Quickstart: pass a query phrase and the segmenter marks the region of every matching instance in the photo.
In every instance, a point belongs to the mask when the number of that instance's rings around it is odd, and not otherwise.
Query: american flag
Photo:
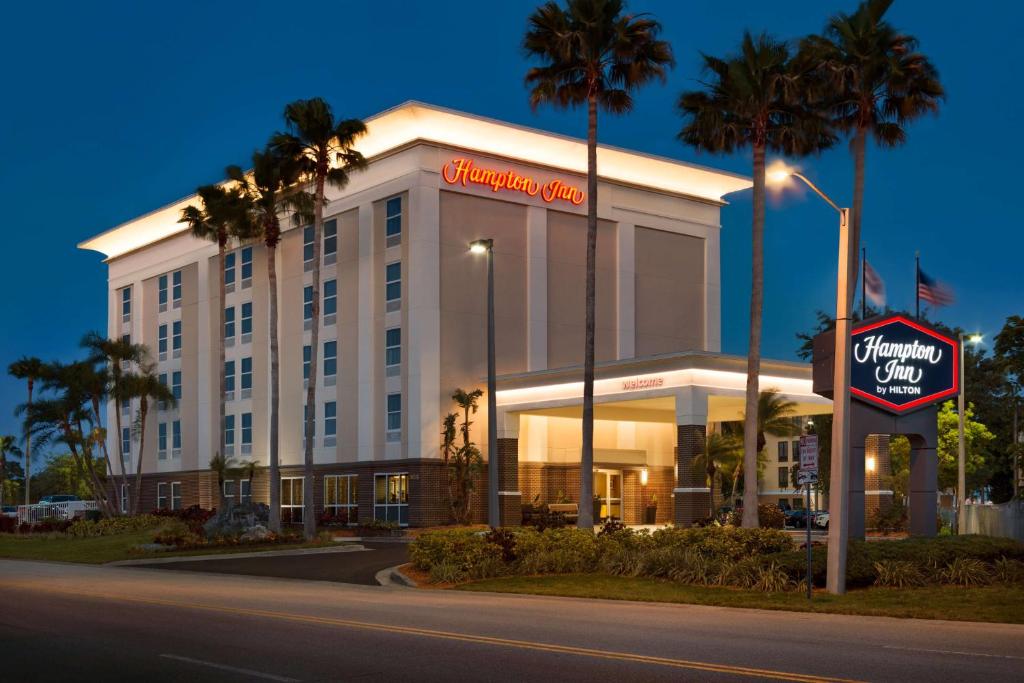
[[[874,306],[881,308],[885,306],[886,298],[885,284],[881,277],[865,258],[864,261],[864,273],[863,273],[865,292],[864,293]]]
[[[918,269],[918,294],[919,298],[936,306],[946,306],[952,304],[955,300],[954,294],[950,288],[942,283],[926,275],[924,271]]]

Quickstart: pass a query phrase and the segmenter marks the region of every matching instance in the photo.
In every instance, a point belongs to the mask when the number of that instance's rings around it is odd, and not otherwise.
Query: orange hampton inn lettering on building
[[[465,186],[469,183],[487,186],[494,192],[501,190],[520,192],[532,197],[539,195],[547,204],[558,200],[565,201],[577,206],[583,203],[586,195],[582,189],[572,186],[559,179],[554,179],[544,184],[529,176],[522,175],[513,170],[498,171],[475,166],[471,159],[460,158],[449,161],[442,168],[442,176],[448,184]]]

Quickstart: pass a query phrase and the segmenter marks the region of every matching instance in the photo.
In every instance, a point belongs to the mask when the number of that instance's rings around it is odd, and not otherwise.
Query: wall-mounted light
[[[876,459],[872,456],[867,456],[865,463],[866,470],[869,472],[875,472],[876,468]]]
[[[640,481],[642,486],[646,486],[648,483],[648,468],[642,468],[640,475]]]

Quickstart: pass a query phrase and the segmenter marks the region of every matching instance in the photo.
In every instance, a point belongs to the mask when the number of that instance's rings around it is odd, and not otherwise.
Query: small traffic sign
[[[797,474],[797,485],[802,486],[809,484],[816,484],[818,481],[818,474],[817,470],[799,470]]]
[[[817,473],[818,467],[818,438],[816,434],[805,434],[800,437],[799,446],[800,471],[812,471]]]

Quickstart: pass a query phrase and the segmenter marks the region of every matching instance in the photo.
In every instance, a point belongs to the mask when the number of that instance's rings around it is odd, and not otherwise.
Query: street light
[[[479,239],[469,243],[470,252],[476,254],[487,254],[487,404],[488,426],[488,523],[493,528],[500,527],[499,492],[499,470],[497,448],[496,378],[495,361],[494,283],[493,270],[493,239]]]
[[[829,497],[829,509],[830,519],[827,552],[827,590],[835,594],[845,594],[849,513],[848,470],[849,465],[850,361],[850,308],[854,277],[852,257],[853,248],[851,232],[849,228],[849,208],[842,208],[797,170],[779,162],[767,170],[767,181],[777,185],[787,182],[791,178],[799,179],[839,213],[838,275],[837,280],[834,363],[832,457]]]
[[[957,496],[956,500],[957,506],[955,518],[957,533],[960,533],[966,496],[966,469],[965,465],[966,457],[965,422],[965,369],[964,364],[965,358],[964,333],[960,331],[959,336],[960,349],[958,409],[958,479]],[[983,336],[977,332],[966,337],[969,343],[977,345],[983,340]]]

